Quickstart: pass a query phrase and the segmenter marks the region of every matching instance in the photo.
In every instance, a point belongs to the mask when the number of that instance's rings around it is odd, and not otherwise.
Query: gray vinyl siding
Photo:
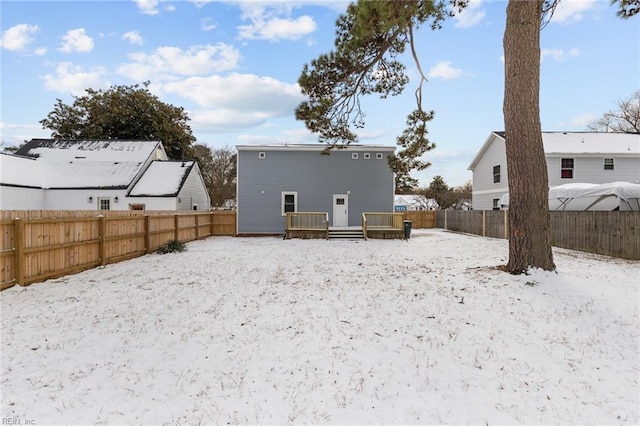
[[[349,226],[360,226],[363,212],[393,212],[394,178],[387,161],[389,150],[377,151],[372,147],[371,151],[358,151],[358,159],[352,159],[352,150],[333,151],[327,156],[316,150],[264,150],[265,158],[259,158],[259,150],[243,150],[238,146],[237,226],[239,234],[268,234],[283,233],[285,229],[285,219],[281,211],[282,192],[297,192],[297,212],[328,212],[330,224],[333,220],[333,194],[348,194],[348,216]],[[364,160],[364,152],[370,152],[372,158]],[[383,159],[376,159],[377,152],[383,152]]]

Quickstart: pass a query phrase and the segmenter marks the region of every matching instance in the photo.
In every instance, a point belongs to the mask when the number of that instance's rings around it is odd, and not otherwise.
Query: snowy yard
[[[559,249],[554,251],[559,273],[534,272],[527,276],[512,276],[493,268],[506,263],[508,242],[436,230],[415,230],[409,242],[397,240],[341,241],[216,237],[187,244],[187,252],[164,255],[155,254],[27,287],[14,287],[0,293],[1,319],[1,416],[16,422],[88,424],[281,424],[292,423],[353,424],[640,424],[640,263]]]

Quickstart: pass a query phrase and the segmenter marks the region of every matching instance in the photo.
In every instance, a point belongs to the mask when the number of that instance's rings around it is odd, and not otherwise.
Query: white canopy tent
[[[627,182],[614,182],[603,184],[575,183],[561,185],[549,189],[549,211],[612,211],[616,210],[625,211],[636,211],[640,210],[640,185]],[[499,203],[502,209],[508,209],[509,201],[509,194],[507,193],[501,197]]]

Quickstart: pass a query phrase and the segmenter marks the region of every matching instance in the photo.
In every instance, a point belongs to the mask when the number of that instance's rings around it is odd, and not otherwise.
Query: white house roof
[[[625,133],[585,132],[543,132],[543,142],[545,154],[605,154],[628,155],[640,155],[640,134]]]
[[[44,180],[42,164],[32,158],[18,156],[4,153],[0,153],[0,183],[5,185],[40,188],[44,185]]]
[[[35,158],[34,163],[39,164],[42,178],[40,187],[45,188],[127,188],[138,174],[146,161],[152,156],[157,149],[163,149],[161,143],[157,141],[86,140],[67,140],[33,139],[18,150],[16,154],[21,156]],[[32,180],[27,170],[11,170],[12,177],[7,179],[25,182]],[[7,183],[3,177],[2,183]]]
[[[277,144],[255,145],[237,145],[236,148],[239,151],[316,151],[320,152],[328,148],[329,145],[317,143],[315,144]],[[396,148],[395,146],[375,145],[369,145],[352,144],[334,148],[336,150],[359,151],[378,151],[393,152]]]
[[[570,154],[597,155],[602,154],[622,156],[640,156],[640,134],[636,133],[576,132],[542,132],[543,143],[545,155],[552,156]],[[495,141],[499,141],[504,143],[504,132],[492,132],[478,152],[469,166],[467,170],[473,170],[491,144]]]
[[[176,196],[182,187],[189,174],[194,166],[194,161],[179,162],[173,161],[153,161],[149,167],[141,178],[134,186],[128,195],[131,196]]]

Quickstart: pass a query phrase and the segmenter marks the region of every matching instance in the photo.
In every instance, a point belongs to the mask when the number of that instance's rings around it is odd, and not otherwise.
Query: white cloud
[[[41,47],[34,50],[34,54],[38,56],[42,56],[46,54],[47,50],[46,48],[42,47]]]
[[[569,57],[574,57],[579,55],[580,53],[579,49],[570,49],[566,51],[563,49],[552,49],[543,48],[541,51],[541,62],[547,57],[551,57],[557,61],[562,61]]]
[[[210,31],[216,28],[217,26],[213,19],[209,17],[206,17],[201,20],[201,29],[204,31]]]
[[[216,76],[206,77],[194,77],[178,82],[165,83],[162,87],[163,92],[171,93],[184,97],[207,109],[190,112],[190,117],[194,123],[194,127],[207,128],[244,128],[262,125],[267,119],[277,117],[293,116],[295,108],[303,99],[299,86],[295,84],[288,84],[269,77],[262,77],[254,75],[234,73],[226,77]]]
[[[0,41],[2,48],[12,51],[20,51],[26,48],[26,46],[34,40],[33,36],[39,31],[38,25],[20,24],[12,27],[3,32]]]
[[[138,45],[142,45],[143,43],[143,39],[141,35],[140,35],[138,31],[130,31],[123,34],[122,39],[129,41],[132,44]]]
[[[93,49],[94,45],[93,39],[87,35],[84,28],[80,28],[68,31],[66,35],[63,38],[63,43],[59,50],[66,53],[79,52],[89,52]]]
[[[150,80],[165,80],[179,76],[194,76],[212,72],[227,71],[237,67],[241,56],[235,47],[222,43],[214,45],[194,46],[185,51],[177,47],[160,47],[150,54],[142,53],[133,53],[129,55],[132,63],[121,65],[118,69],[118,73],[137,81]]]
[[[159,12],[158,10],[159,0],[134,0],[139,9],[143,14],[154,15],[158,14]]]
[[[98,67],[89,71],[85,71],[83,67],[74,65],[67,62],[59,63],[54,74],[48,74],[40,78],[44,81],[45,89],[65,93],[70,93],[76,96],[82,95],[87,88],[97,89],[107,88],[109,85],[103,78],[107,71],[102,67]]]
[[[255,39],[275,41],[284,39],[293,40],[297,40],[316,31],[317,25],[311,16],[305,15],[294,19],[290,17],[291,11],[293,4],[282,3],[277,5],[265,3],[245,2],[247,3],[239,3],[243,11],[242,16],[242,20],[249,20],[251,23],[247,25],[242,25],[237,27],[240,39]]]
[[[483,0],[470,0],[468,5],[461,13],[454,15],[455,27],[462,28],[468,28],[474,26],[480,22],[485,17],[486,13],[484,9],[482,8]]]
[[[441,79],[448,80],[457,78],[462,76],[463,72],[461,69],[453,67],[451,62],[447,61],[441,61],[431,68],[428,73],[428,77],[436,79]]]
[[[559,3],[552,17],[550,23],[567,24],[584,19],[586,11],[594,9],[597,3],[597,0],[561,0]]]
[[[305,15],[296,19],[292,19],[272,18],[267,20],[253,21],[251,25],[238,26],[239,34],[240,39],[255,39],[276,41],[282,39],[297,40],[315,31],[317,26],[314,20],[310,17]]]

